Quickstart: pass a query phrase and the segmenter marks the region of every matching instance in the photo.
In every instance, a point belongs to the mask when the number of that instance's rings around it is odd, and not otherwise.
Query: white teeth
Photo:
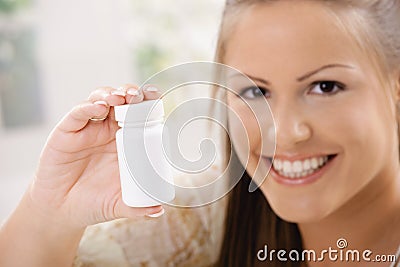
[[[283,164],[283,170],[285,173],[289,173],[292,172],[292,164],[288,161],[284,161]]]
[[[303,177],[310,174],[314,172],[324,165],[328,160],[328,156],[324,156],[320,157],[316,157],[310,158],[303,160],[297,160],[293,162],[287,160],[273,159],[273,167],[280,175],[291,178],[298,178]]]
[[[276,161],[274,159],[273,164],[275,169],[278,170],[282,170],[283,168],[282,162],[280,160]]]
[[[295,161],[293,164],[293,171],[297,173],[303,172],[302,171],[302,163],[299,161]]]
[[[311,168],[311,164],[309,159],[305,159],[307,160],[303,161],[303,169],[306,171],[310,169]]]
[[[317,158],[312,158],[311,161],[311,167],[314,169],[318,168],[319,164],[318,166],[318,162]]]

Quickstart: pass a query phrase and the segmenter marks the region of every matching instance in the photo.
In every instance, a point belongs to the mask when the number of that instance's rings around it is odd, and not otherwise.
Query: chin
[[[319,202],[300,201],[299,200],[295,201],[294,200],[290,201],[272,197],[267,194],[264,194],[272,209],[276,215],[285,221],[293,223],[312,223],[320,221],[327,217],[332,212],[330,208],[327,207],[330,205],[325,205],[321,201]]]
[[[328,214],[317,212],[310,212],[310,210],[305,211],[299,210],[295,211],[291,210],[290,211],[277,209],[272,208],[277,216],[281,218],[283,220],[287,222],[294,223],[314,223],[320,221],[325,218]]]

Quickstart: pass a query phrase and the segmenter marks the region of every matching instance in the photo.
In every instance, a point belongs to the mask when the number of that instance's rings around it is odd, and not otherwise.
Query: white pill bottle
[[[133,207],[147,207],[159,205],[162,203],[168,203],[174,199],[175,195],[175,191],[171,167],[167,159],[165,150],[168,148],[168,138],[163,138],[163,132],[168,135],[164,122],[164,109],[162,99],[144,101],[136,104],[128,104],[114,107],[115,111],[115,118],[121,128],[116,132],[116,140],[122,195],[123,202],[127,205]]]

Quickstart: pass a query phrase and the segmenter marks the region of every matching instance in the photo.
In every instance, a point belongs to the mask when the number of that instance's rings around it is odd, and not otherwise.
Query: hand
[[[143,92],[135,86],[127,84],[118,90],[110,87],[100,88],[92,93],[87,100],[71,110],[52,131],[42,152],[35,178],[28,191],[33,207],[37,208],[43,215],[73,227],[85,227],[89,225],[118,218],[140,216],[152,214],[162,211],[162,206],[146,208],[134,208],[126,206],[122,201],[115,138],[115,133],[119,128],[114,117],[114,106],[129,103],[137,103],[144,100],[160,98],[160,93],[156,91],[147,91]]]

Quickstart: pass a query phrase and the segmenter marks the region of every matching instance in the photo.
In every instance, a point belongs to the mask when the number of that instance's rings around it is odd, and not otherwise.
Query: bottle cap
[[[163,103],[161,99],[154,100],[146,100],[142,102],[135,104],[127,104],[114,107],[115,117],[116,121],[124,123],[143,123],[147,121],[161,120],[164,116],[164,110]]]

